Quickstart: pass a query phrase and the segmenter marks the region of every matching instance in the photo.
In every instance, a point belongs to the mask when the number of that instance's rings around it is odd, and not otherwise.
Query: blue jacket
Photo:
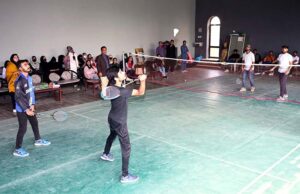
[[[30,106],[35,104],[35,98],[34,89],[31,76],[28,75],[27,77],[25,76],[21,73],[19,77],[16,79],[15,84],[15,93],[16,107],[16,111],[19,112],[25,112]]]

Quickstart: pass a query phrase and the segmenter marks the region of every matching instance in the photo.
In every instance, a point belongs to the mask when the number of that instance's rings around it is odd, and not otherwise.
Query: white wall
[[[108,53],[120,57],[123,51],[132,51],[138,47],[143,47],[146,54],[154,54],[154,49],[157,45],[157,40],[165,40],[173,38],[173,28],[179,28],[180,31],[176,39],[176,45],[179,47],[185,38],[188,42],[189,49],[193,52],[192,43],[194,41],[195,23],[195,0],[0,0],[0,25],[1,29],[0,38],[0,61],[2,66],[4,60],[8,60],[12,53],[18,53],[21,58],[28,58],[33,55],[39,56],[46,55],[47,57],[56,56],[60,54],[65,54],[65,47],[70,44],[77,53],[87,52],[95,55],[99,54],[100,47],[105,44],[108,48]]]

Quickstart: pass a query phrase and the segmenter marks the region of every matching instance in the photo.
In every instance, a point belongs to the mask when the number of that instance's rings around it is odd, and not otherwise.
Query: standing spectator
[[[167,48],[167,53],[166,51],[167,55],[166,54],[167,58],[171,58],[175,60],[167,60],[166,59],[166,63],[168,64],[166,64],[170,71],[171,72],[173,72],[176,65],[176,61],[175,59],[177,58],[177,48],[175,47],[174,40],[172,40],[171,39],[170,44]]]
[[[158,55],[158,54],[162,57],[166,57],[166,49],[162,41],[159,41],[159,44],[157,48],[156,49],[156,55]]]
[[[105,83],[107,83],[103,80],[106,80],[106,71],[109,67],[109,57],[107,55],[107,48],[106,46],[102,46],[101,49],[101,54],[96,57],[96,62],[98,74],[101,80],[102,92],[106,86]]]
[[[19,76],[19,72],[17,67],[17,63],[19,60],[19,56],[16,54],[12,54],[10,58],[10,60],[7,64],[6,73],[6,79],[8,84],[9,96],[10,94],[13,110],[13,114],[16,114],[16,110],[15,93],[15,82],[18,76]]]
[[[188,54],[189,50],[186,44],[186,39],[185,41],[184,39],[183,44],[181,47],[181,58],[185,60],[188,60]],[[187,72],[186,68],[187,70],[186,64],[187,66],[187,61],[182,61],[181,64],[181,70],[183,73]]]
[[[288,96],[286,87],[288,74],[289,74],[293,63],[293,57],[288,52],[288,46],[284,46],[286,45],[282,46],[282,54],[279,55],[278,58],[274,63],[278,61],[279,62],[279,66],[277,66],[273,67],[270,71],[272,72],[276,69],[275,68],[279,67],[278,71],[279,73],[280,92],[280,96],[277,99],[278,102],[282,102],[288,100]]]
[[[129,78],[134,78],[135,74],[135,68],[134,70],[135,66],[134,63],[133,58],[134,57],[130,56],[126,59],[125,67],[126,69],[126,73]]]
[[[276,58],[273,51],[269,51],[267,56],[263,59],[263,63],[266,64],[273,64],[276,60]]]
[[[79,68],[78,58],[77,54],[76,54],[71,46],[68,46],[67,48],[67,52],[65,60],[65,63],[67,67],[67,69],[71,69],[70,70],[75,72],[76,74],[72,74],[72,79],[77,78],[77,69]]]
[[[247,77],[249,78],[251,88],[251,92],[254,92],[255,89],[254,84],[254,69],[255,57],[253,53],[251,51],[251,46],[249,45],[247,45],[246,49],[245,47],[245,52],[243,55],[243,63],[242,70],[243,76],[242,87],[240,90],[241,92],[245,92],[246,91],[245,84]]]

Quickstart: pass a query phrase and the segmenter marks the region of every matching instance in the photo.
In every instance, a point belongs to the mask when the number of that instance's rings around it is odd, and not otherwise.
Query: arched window
[[[216,16],[212,16],[208,21],[207,34],[207,52],[208,58],[219,58],[220,48],[220,34],[221,22],[219,17]]]

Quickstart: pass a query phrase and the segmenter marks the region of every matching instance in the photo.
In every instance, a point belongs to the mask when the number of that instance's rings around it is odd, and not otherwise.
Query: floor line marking
[[[238,194],[242,194],[243,193],[247,190],[263,177],[265,176],[277,166],[283,161],[287,158],[293,153],[300,148],[300,144],[299,144],[296,146],[286,154],[277,161],[272,165],[268,168],[261,174],[254,179],[247,185],[241,189],[242,190],[238,192]]]
[[[32,175],[21,178],[18,179],[5,184],[0,186],[0,190],[4,189],[8,187],[14,186],[23,182],[40,176],[51,172],[76,163],[87,159],[91,157],[95,156],[99,154],[99,151],[92,153],[86,156],[78,158],[78,159],[67,162],[56,166],[45,170],[41,170],[38,172]],[[140,136],[131,141],[132,142],[134,142],[145,137],[146,136]],[[112,146],[112,148],[117,147],[119,147],[119,145],[115,144],[117,145]]]

